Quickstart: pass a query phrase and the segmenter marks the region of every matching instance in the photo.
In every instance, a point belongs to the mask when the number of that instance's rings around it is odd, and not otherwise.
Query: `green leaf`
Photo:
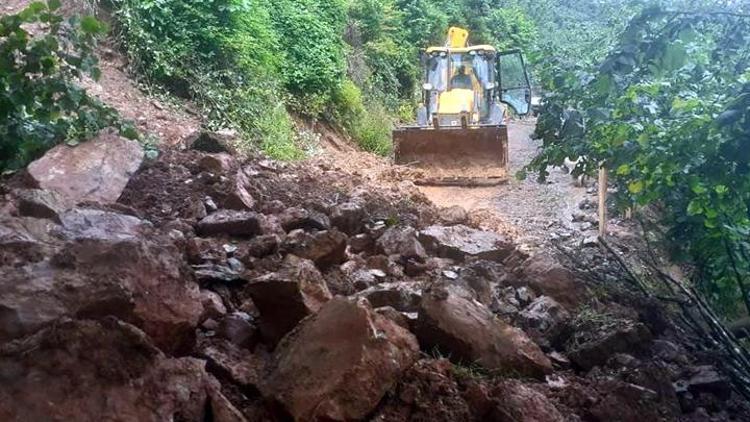
[[[701,214],[703,211],[703,207],[700,201],[696,198],[691,201],[688,205],[687,210],[688,215],[693,216]]]
[[[622,176],[626,176],[630,174],[630,166],[627,164],[622,164],[617,168],[616,173],[617,175]]]
[[[48,0],[47,4],[48,8],[50,11],[54,11],[58,10],[61,6],[61,0]]]
[[[103,23],[92,16],[86,16],[81,19],[80,25],[82,30],[86,33],[92,35],[97,35],[106,32],[106,27]]]
[[[638,181],[633,181],[628,184],[628,189],[631,194],[637,194],[643,191],[644,187],[644,182],[640,180],[636,180]]]

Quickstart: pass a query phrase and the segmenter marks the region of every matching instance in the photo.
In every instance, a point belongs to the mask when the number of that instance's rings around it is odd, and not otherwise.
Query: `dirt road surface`
[[[533,174],[526,181],[511,177],[507,184],[491,187],[452,187],[422,186],[418,189],[429,199],[440,207],[460,206],[467,210],[473,223],[485,229],[497,231],[513,237],[517,242],[534,250],[549,241],[561,238],[582,239],[596,235],[595,213],[596,195],[593,191],[593,181],[587,181],[583,187],[576,185],[570,175],[562,169],[552,168],[546,184],[539,184]],[[419,170],[392,164],[392,160],[381,158],[359,150],[342,136],[329,128],[319,126],[314,129],[322,135],[323,152],[312,160],[327,162],[333,168],[379,181],[384,184],[399,185],[409,184]],[[536,121],[531,119],[511,122],[509,129],[510,172],[512,176],[532,160],[541,142],[531,139]],[[578,208],[582,202],[588,205],[586,221],[573,221],[573,215],[584,213]]]
[[[482,211],[495,217],[514,229],[520,242],[536,247],[548,239],[551,233],[561,233],[565,236],[568,231],[582,228],[572,222],[572,216],[578,209],[579,204],[587,198],[595,200],[595,196],[587,192],[587,187],[576,186],[571,176],[561,169],[550,169],[550,176],[546,184],[539,184],[533,174],[525,180],[519,180],[514,177],[505,185],[477,188],[451,187],[420,187],[421,191],[437,205],[445,207],[458,205],[470,212]],[[509,125],[509,163],[511,176],[530,162],[537,152],[540,142],[531,138],[536,120],[514,121]],[[582,231],[596,228],[584,224]]]

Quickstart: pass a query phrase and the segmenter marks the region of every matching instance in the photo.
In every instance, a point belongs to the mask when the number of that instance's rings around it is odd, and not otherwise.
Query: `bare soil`
[[[113,43],[113,39],[107,38],[96,50],[102,77],[97,82],[88,77],[81,80],[81,86],[87,89],[88,93],[119,112],[124,119],[132,121],[141,133],[155,141],[167,145],[175,145],[199,129],[201,125],[201,120],[190,103],[174,98],[171,104],[163,101],[156,97],[145,93],[127,70],[127,61]],[[96,14],[97,10],[90,10],[90,2],[82,0],[63,0],[63,15],[82,14]],[[11,14],[19,12],[31,2],[30,0],[4,0],[0,8],[0,14]],[[27,28],[32,34],[39,33],[39,24]],[[106,16],[97,16],[101,19],[107,20]]]

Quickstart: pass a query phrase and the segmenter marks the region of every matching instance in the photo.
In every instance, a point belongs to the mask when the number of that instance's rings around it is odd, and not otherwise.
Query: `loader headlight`
[[[430,83],[424,83],[423,85],[423,89],[426,91],[432,91],[433,89],[433,85]]]
[[[441,57],[446,57],[447,53],[445,52],[440,52],[439,55]]]

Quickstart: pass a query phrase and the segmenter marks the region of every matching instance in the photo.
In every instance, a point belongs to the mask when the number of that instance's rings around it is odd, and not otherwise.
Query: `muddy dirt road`
[[[583,232],[596,230],[591,223],[573,224],[572,215],[578,211],[580,203],[588,199],[593,203],[596,199],[595,194],[587,193],[587,187],[576,186],[570,175],[558,168],[550,170],[550,176],[547,184],[537,183],[533,175],[522,181],[512,177],[508,184],[492,187],[473,188],[453,187],[420,187],[421,191],[437,205],[445,207],[457,205],[476,215],[486,215],[495,217],[514,231],[520,242],[537,247],[551,236],[571,236],[574,229]],[[512,176],[533,158],[540,143],[530,138],[535,126],[535,120],[513,122],[509,127],[510,172]],[[594,183],[588,182],[589,188]]]
[[[596,197],[593,180],[587,181],[583,187],[576,185],[570,175],[560,168],[551,169],[547,184],[538,183],[534,175],[522,181],[512,177],[507,184],[493,187],[448,187],[422,186],[418,188],[426,197],[440,207],[460,206],[467,210],[473,223],[485,229],[496,231],[509,235],[522,245],[535,249],[549,241],[559,239],[583,239],[596,235]],[[332,168],[395,186],[409,185],[417,170],[402,166],[393,166],[392,161],[359,150],[343,137],[328,128],[316,127],[316,131],[322,134],[322,153],[311,160],[327,162]],[[535,125],[535,120],[513,121],[509,127],[510,172],[512,176],[534,157],[540,144],[531,138]],[[585,209],[579,209],[582,203]]]

